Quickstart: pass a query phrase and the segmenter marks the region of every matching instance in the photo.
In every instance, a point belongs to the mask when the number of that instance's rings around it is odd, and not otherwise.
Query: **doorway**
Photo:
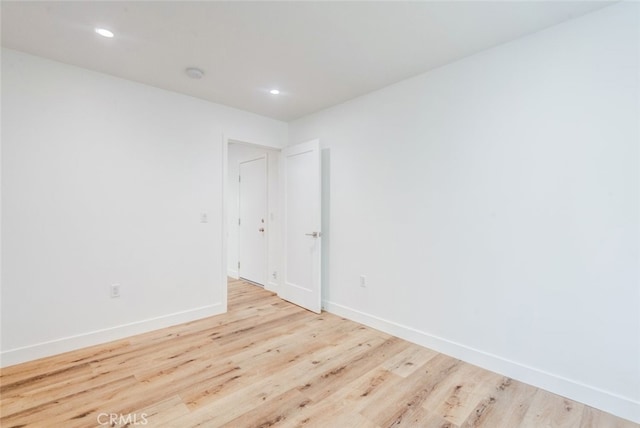
[[[280,150],[270,148],[236,140],[228,140],[227,148],[226,213],[227,261],[226,266],[227,276],[236,279],[243,278],[274,292],[278,291],[280,253],[279,190],[279,162]]]
[[[239,162],[238,211],[238,245],[239,249],[238,272],[239,277],[264,287],[267,282],[267,260],[268,256],[267,235],[267,195],[268,189],[267,154],[254,159]]]
[[[243,278],[277,294],[284,299],[315,312],[321,312],[321,273],[322,267],[321,258],[323,234],[321,228],[321,162],[319,140],[314,140],[286,147],[282,150],[264,147],[225,138],[223,145],[224,172],[223,195],[225,220],[223,224],[223,264],[226,268],[227,277],[234,279]],[[264,214],[265,183],[260,178],[266,176],[266,209]],[[266,252],[266,276],[263,256]],[[227,290],[225,286],[224,295],[225,304],[227,299]]]

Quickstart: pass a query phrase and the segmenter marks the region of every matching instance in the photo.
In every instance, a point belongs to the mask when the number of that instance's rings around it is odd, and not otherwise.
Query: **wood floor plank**
[[[304,348],[298,347],[295,352],[287,353],[272,353],[273,361],[264,361],[260,364],[251,361],[252,371],[246,375],[236,387],[227,389],[224,394],[218,395],[213,394],[193,397],[185,394],[185,401],[193,411],[190,416],[182,419],[171,426],[203,426],[213,424],[209,426],[220,426],[246,411],[245,406],[238,406],[237,403],[260,403],[268,401],[292,388],[304,380],[325,370],[328,364],[340,364],[334,359],[348,357],[350,349],[359,349],[358,344],[367,340],[367,336],[353,332],[360,329],[350,329],[352,334],[346,333],[342,327],[344,323],[334,324],[328,332],[333,331],[333,335],[328,334],[324,341],[314,340]],[[378,341],[383,341],[376,332],[370,331],[370,339]],[[333,338],[332,346],[328,346],[326,341],[329,337]]]
[[[0,420],[0,426],[4,427],[37,425],[62,426],[71,426],[77,423],[86,425],[85,418],[96,420],[92,415],[97,415],[103,406],[104,398],[122,395],[128,390],[137,384],[134,376],[112,380],[107,383],[96,385],[87,385],[87,389],[72,395],[61,397],[52,396],[50,401],[35,408],[31,408],[8,414],[3,411]]]
[[[392,337],[376,345],[376,341],[359,343],[357,347],[352,348],[353,353],[348,358],[340,360],[335,359],[333,364],[320,374],[310,379],[302,386],[298,389],[314,401],[319,401],[329,396],[341,388],[344,383],[348,383],[377,366],[390,355],[394,353],[402,350],[406,347],[407,343],[399,339]]]
[[[386,408],[384,412],[378,415],[376,419],[380,421],[378,424],[382,426],[394,426],[399,425],[404,421],[415,418],[416,413],[421,413],[420,409],[428,396],[438,389],[445,388],[450,380],[450,376],[458,370],[464,364],[462,361],[450,358],[441,354],[430,360],[420,369],[405,383],[406,389],[393,403],[393,405]]]
[[[502,428],[519,427],[523,426],[523,420],[537,389],[528,385],[513,380],[509,378],[504,377],[500,383],[493,390],[480,400],[465,422],[460,426],[465,428],[474,427],[491,427]]]
[[[417,370],[418,368],[438,354],[437,352],[426,348],[411,346],[386,361],[382,366],[386,369],[402,377],[407,377]]]
[[[240,416],[257,404],[269,401],[291,389],[287,383],[280,381],[277,376],[262,378],[247,385],[243,384],[232,391],[228,390],[225,394],[205,400],[182,400],[192,405],[189,414],[183,417],[166,421],[164,425],[177,428],[186,427],[211,426],[218,427]]]
[[[433,393],[429,396],[423,407],[430,410],[456,426],[462,425],[476,407],[477,403],[492,392],[502,381],[502,377],[494,373],[479,369],[478,367],[468,364],[462,364],[460,368],[449,380],[447,387],[439,390],[439,394]]]
[[[154,331],[117,341],[5,368],[0,371],[0,423],[1,427],[100,427],[99,417],[115,416],[112,426],[131,427],[144,416],[147,427],[300,427],[360,427],[364,428],[399,427],[453,428],[468,427],[508,428],[541,426],[635,428],[639,425],[485,370],[328,313],[314,314],[280,299],[272,293],[240,280],[229,281],[228,313]]]
[[[522,424],[526,426],[555,427],[578,426],[582,419],[584,405],[542,390],[537,390],[535,395],[523,420]]]
[[[132,408],[121,408],[115,413],[125,415],[125,420],[112,426],[115,428],[129,428],[133,424],[127,422],[126,417],[129,415],[136,415],[140,426],[163,426],[163,421],[170,420],[174,420],[189,415],[189,410],[184,404],[180,396],[176,395],[143,408],[136,409]]]
[[[285,426],[301,428],[325,428],[328,426],[327,415],[332,415],[330,423],[332,427],[367,428],[380,428],[375,424],[357,412],[345,411],[345,404],[328,399],[326,403],[311,403],[306,406],[304,410],[291,418]],[[303,413],[307,409],[311,409],[311,413]]]
[[[638,425],[626,420],[619,418],[607,413],[600,411],[588,406],[584,406],[583,414],[580,426],[587,428],[637,428]]]
[[[322,371],[340,364],[345,359],[361,348],[360,343],[380,343],[384,341],[374,332],[370,332],[370,337],[362,335],[347,338],[334,347],[329,348],[321,343],[316,352],[305,352],[305,358],[301,359],[296,356],[282,355],[270,355],[276,361],[266,361],[262,363],[251,361],[249,371],[241,373],[237,387],[226,386],[226,390],[210,390],[205,394],[197,387],[185,392],[183,396],[186,404],[192,409],[197,408],[220,399],[222,395],[231,394],[239,389],[245,389],[247,384],[255,382],[261,377],[267,377],[274,382],[279,382],[288,389],[301,388],[300,379],[309,379],[313,376],[320,376]]]
[[[57,355],[7,367],[0,369],[0,386],[4,391],[6,385],[32,378],[49,376],[53,373],[65,370],[94,360],[98,355],[103,357],[111,353],[117,352],[121,349],[125,349],[130,345],[128,340],[122,340],[102,345],[95,346]]]
[[[342,388],[335,391],[329,398],[312,403],[299,412],[292,421],[294,426],[321,426],[327,423],[326,414],[336,415],[335,426],[379,426],[359,412],[368,405],[374,403],[384,402],[390,389],[397,388],[402,383],[403,378],[379,366],[369,372],[355,379],[350,383],[344,384]]]
[[[53,379],[51,383],[44,383],[40,388],[18,393],[5,393],[3,390],[3,397],[1,402],[2,410],[5,414],[11,414],[34,408],[36,408],[52,401],[52,396],[59,400],[67,398],[65,397],[73,396],[87,390],[88,385],[103,385],[113,380],[113,373],[97,374],[90,372],[79,376],[70,377],[61,382],[57,382]]]
[[[230,428],[241,427],[249,427],[264,428],[276,425],[285,425],[292,416],[311,403],[311,400],[295,389],[290,389],[267,403],[262,403],[254,407],[240,416],[221,426]]]
[[[403,414],[401,418],[396,418],[389,427],[398,428],[414,428],[418,427],[423,428],[458,428],[458,426],[446,420],[439,414],[428,411],[422,407],[416,407],[409,413]]]

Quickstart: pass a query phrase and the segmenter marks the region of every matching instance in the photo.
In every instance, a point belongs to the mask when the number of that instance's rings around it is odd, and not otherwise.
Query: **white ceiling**
[[[611,2],[560,1],[436,2],[195,2],[172,1],[102,2],[2,2],[2,46],[223,104],[278,119],[288,121],[342,102],[480,51],[603,7]],[[201,80],[190,80],[183,71],[188,65],[202,68],[206,74]],[[93,32],[98,25],[111,29],[117,36],[106,40]],[[275,97],[267,92],[276,87],[283,93]]]

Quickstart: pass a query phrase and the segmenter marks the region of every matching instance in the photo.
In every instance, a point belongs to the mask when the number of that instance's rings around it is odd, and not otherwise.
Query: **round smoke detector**
[[[204,75],[204,71],[198,68],[193,67],[185,68],[185,72],[190,78],[195,79],[201,79]]]

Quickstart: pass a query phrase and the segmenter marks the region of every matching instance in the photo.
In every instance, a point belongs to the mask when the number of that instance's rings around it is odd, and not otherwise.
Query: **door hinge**
[[[238,221],[238,225],[241,225],[241,220],[239,217]]]
[[[239,180],[237,181],[241,182],[241,176],[239,176]]]
[[[238,262],[238,269],[240,269],[240,262]]]

